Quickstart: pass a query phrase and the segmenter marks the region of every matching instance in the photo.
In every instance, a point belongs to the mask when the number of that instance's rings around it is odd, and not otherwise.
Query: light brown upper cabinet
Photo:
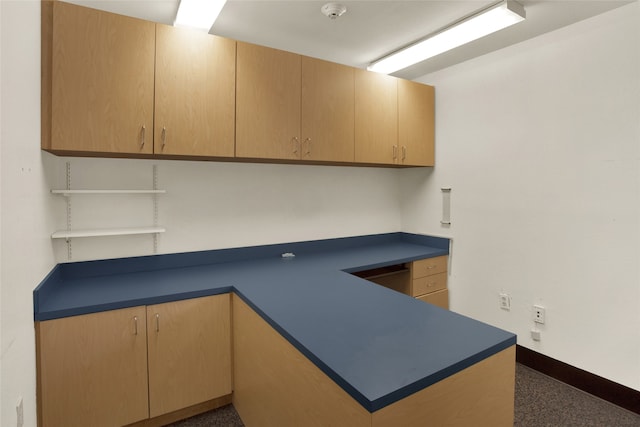
[[[301,132],[301,160],[348,162],[352,162],[354,158],[354,68],[313,58],[302,56],[302,90],[301,99],[302,105]]]
[[[42,149],[61,155],[92,155],[110,157],[136,157],[226,159],[250,161],[391,166],[432,166],[434,162],[434,87],[271,48],[231,40],[195,31],[177,28],[62,2],[43,0],[42,5]]]
[[[398,79],[398,163],[409,166],[434,166],[434,87],[407,80]]]
[[[249,158],[338,162],[352,162],[354,141],[354,69],[346,66],[256,45],[238,42],[237,77],[236,157]]]
[[[154,149],[155,154],[234,157],[235,108],[235,65],[236,45],[235,41],[208,34],[204,32],[158,24],[156,30],[155,118]]]
[[[236,157],[270,159],[299,159],[301,150],[300,145],[300,131],[301,57],[296,54],[245,43],[237,42],[236,126]]]
[[[401,165],[406,166],[434,166],[434,87],[364,70],[356,70],[355,87],[355,161],[360,163]]]
[[[355,161],[360,163],[381,164],[397,164],[400,153],[398,145],[398,91],[397,78],[390,76],[358,69],[355,73]]]
[[[43,1],[42,9],[42,148],[62,154],[66,152],[91,152],[131,154],[152,153],[153,146],[154,61],[155,49],[155,24],[150,22],[60,2]]]

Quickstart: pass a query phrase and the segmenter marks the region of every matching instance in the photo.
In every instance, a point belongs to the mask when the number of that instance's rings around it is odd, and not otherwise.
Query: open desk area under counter
[[[38,379],[38,417],[40,426],[161,425],[232,402],[246,426],[396,426],[431,425],[513,425],[515,362],[515,335],[361,278],[354,273],[404,264],[411,271],[414,262],[449,255],[448,239],[402,233],[375,235],[178,254],[58,264],[34,291]]]

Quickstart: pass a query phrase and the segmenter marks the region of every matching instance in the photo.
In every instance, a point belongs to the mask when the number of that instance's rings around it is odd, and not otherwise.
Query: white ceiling
[[[304,0],[291,1],[245,0],[228,0],[210,33],[311,56],[356,67],[364,68],[371,62],[490,4],[496,0],[440,0],[380,1],[374,0],[338,1],[347,7],[347,13],[334,21],[321,14],[320,9],[327,1]],[[520,0],[526,10],[527,18],[524,22],[393,74],[405,78],[414,79],[428,73],[519,42],[607,11],[636,0]],[[73,3],[171,25],[180,0],[66,0]]]

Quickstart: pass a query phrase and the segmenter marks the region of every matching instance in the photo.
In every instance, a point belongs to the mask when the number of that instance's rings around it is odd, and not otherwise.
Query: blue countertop
[[[128,307],[152,304],[230,292],[235,292],[285,338],[370,412],[378,410],[515,344],[517,338],[513,334],[412,298],[359,278],[350,273],[448,254],[448,239],[402,233],[376,235],[189,253],[58,264],[34,291],[34,318],[38,321]],[[283,259],[281,253],[295,253],[295,258]]]

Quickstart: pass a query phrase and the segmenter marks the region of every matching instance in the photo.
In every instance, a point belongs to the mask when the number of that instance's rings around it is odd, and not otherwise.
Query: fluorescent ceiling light
[[[199,29],[209,31],[226,2],[226,0],[181,0],[179,6],[175,21],[174,26],[190,27]]]
[[[512,25],[524,20],[526,15],[523,6],[513,0],[506,0],[489,7],[446,28],[421,41],[411,45],[372,63],[367,69],[372,71],[389,74],[417,63]]]

